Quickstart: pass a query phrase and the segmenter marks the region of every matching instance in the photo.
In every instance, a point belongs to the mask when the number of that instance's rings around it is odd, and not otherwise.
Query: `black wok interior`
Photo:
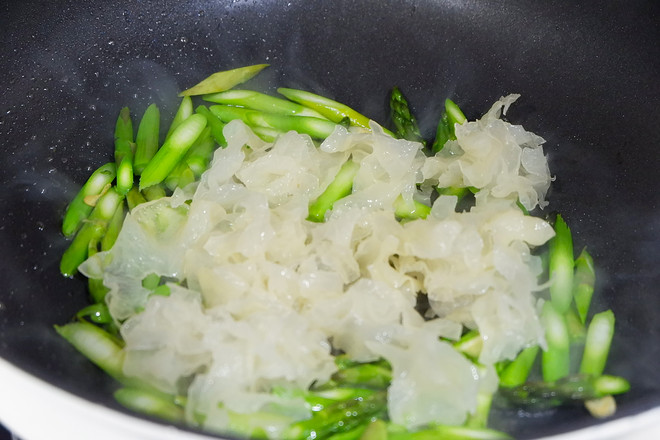
[[[155,101],[168,121],[179,103],[174,94],[215,71],[264,62],[272,65],[249,86],[272,93],[277,86],[305,88],[335,98],[380,121],[387,122],[386,95],[391,86],[399,85],[413,105],[425,134],[432,137],[442,101],[451,96],[471,118],[479,116],[502,94],[521,93],[507,118],[543,136],[554,175],[549,210],[562,212],[573,231],[578,251],[587,244],[597,264],[599,294],[593,310],[613,309],[617,317],[617,331],[608,372],[629,378],[633,389],[618,399],[620,418],[660,405],[660,290],[660,152],[660,3],[652,1],[606,1],[596,2],[507,0],[500,2],[465,0],[309,1],[299,0],[86,1],[39,1],[4,2],[0,7],[0,202],[0,247],[2,255],[0,301],[0,356],[28,372],[73,393],[122,411],[110,396],[114,384],[58,337],[51,326],[67,322],[87,301],[83,279],[64,279],[58,272],[58,260],[67,243],[58,232],[63,209],[93,169],[112,159],[112,132],[118,110],[126,104],[137,115]],[[597,423],[580,406],[537,414],[512,411],[491,418],[493,425],[523,439],[555,434]]]

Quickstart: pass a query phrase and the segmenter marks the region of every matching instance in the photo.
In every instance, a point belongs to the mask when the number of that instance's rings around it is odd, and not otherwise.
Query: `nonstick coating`
[[[68,391],[119,410],[110,393],[114,385],[56,335],[51,326],[67,322],[87,301],[83,279],[68,280],[58,275],[58,259],[67,243],[58,232],[63,209],[92,170],[112,159],[112,131],[118,110],[127,104],[137,115],[151,102],[157,103],[168,121],[178,105],[175,93],[215,71],[256,63],[272,64],[250,86],[271,93],[276,86],[305,88],[333,97],[380,121],[387,122],[386,97],[391,86],[399,85],[412,103],[426,135],[432,135],[442,101],[450,96],[472,117],[478,117],[502,94],[521,93],[508,118],[545,137],[552,172],[558,177],[551,187],[549,211],[561,211],[573,230],[577,251],[587,244],[597,264],[599,296],[593,309],[612,308],[617,316],[617,333],[608,372],[630,378],[633,390],[619,399],[619,418],[660,405],[660,269],[659,155],[660,141],[660,5],[652,1],[431,1],[173,1],[85,1],[6,1],[0,8],[0,121],[1,175],[0,247],[2,255],[0,302],[0,355],[21,368]],[[507,413],[492,420],[495,427],[509,430],[522,439],[554,434],[597,423],[578,407],[539,414]]]

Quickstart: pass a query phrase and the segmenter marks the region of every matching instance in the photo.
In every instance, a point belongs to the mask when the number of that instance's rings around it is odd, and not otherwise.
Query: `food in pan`
[[[297,89],[279,88],[281,98],[234,87],[257,74],[264,64],[217,73],[186,92],[162,143],[159,108],[149,105],[135,130],[129,108],[121,109],[115,129],[115,159],[94,172],[64,214],[63,233],[73,239],[60,264],[63,275],[86,275],[93,304],[79,312],[75,321],[55,328],[60,334],[121,384],[114,397],[128,408],[213,432],[268,438],[299,439],[508,438],[487,425],[491,405],[541,408],[583,401],[595,416],[607,416],[615,410],[614,395],[629,389],[626,379],[603,374],[614,330],[613,312],[590,310],[595,274],[592,259],[585,249],[575,258],[570,230],[560,215],[545,216],[546,194],[552,180],[541,137],[502,119],[518,95],[502,96],[481,118],[469,122],[456,104],[447,99],[433,141],[424,140],[404,95],[394,86],[390,98],[391,117],[387,127],[329,98]]]

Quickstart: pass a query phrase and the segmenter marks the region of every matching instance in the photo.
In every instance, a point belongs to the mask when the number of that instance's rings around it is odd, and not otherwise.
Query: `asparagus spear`
[[[139,184],[140,190],[159,183],[163,181],[171,172],[206,127],[207,121],[203,115],[193,114],[180,124],[177,127],[145,168],[142,173]]]
[[[326,189],[315,201],[310,204],[308,220],[318,222],[324,221],[326,211],[330,210],[335,202],[340,199],[351,193],[354,178],[360,168],[358,164],[349,159],[342,167],[334,179]]]
[[[165,138],[166,141],[172,134],[180,124],[193,114],[193,106],[192,99],[188,96],[184,96],[171,123]]]
[[[436,133],[434,141],[431,147],[432,154],[438,153],[451,138],[452,140],[453,132],[450,127],[449,116],[445,113],[443,113],[439,121],[438,125],[436,129]]]
[[[433,153],[439,152],[444,146],[447,141],[452,139],[456,139],[455,134],[455,124],[463,124],[467,119],[457,104],[455,104],[451,99],[445,99],[445,109],[439,121],[436,131],[436,136],[431,148]]]
[[[584,352],[580,368],[580,373],[597,376],[602,374],[607,360],[614,332],[615,319],[612,310],[608,310],[597,314],[592,319],[587,332]]]
[[[463,124],[467,119],[462,111],[459,106],[450,99],[445,99],[445,109],[452,129],[455,124]]]
[[[549,271],[552,282],[549,289],[552,302],[558,312],[563,314],[567,311],[571,304],[573,296],[573,280],[574,268],[573,243],[570,229],[567,225],[560,214],[557,214],[554,227],[556,235],[550,240],[549,247]]]
[[[368,424],[366,428],[358,439],[363,440],[387,440],[388,435],[387,430],[387,424],[382,420],[377,419]]]
[[[359,426],[356,428],[349,431],[339,433],[331,435],[327,440],[363,440],[362,436],[365,432],[368,426]]]
[[[187,152],[185,157],[178,164],[165,180],[166,186],[173,192],[177,186],[182,188],[193,182],[208,168],[215,146],[215,142],[211,136],[212,128],[207,126]]]
[[[595,272],[593,260],[585,247],[575,261],[575,271],[573,281],[573,295],[579,317],[582,323],[585,323],[594,289],[595,281]]]
[[[77,319],[88,318],[92,323],[99,324],[107,324],[112,322],[112,317],[110,313],[106,304],[102,303],[96,303],[85,307],[79,311],[76,315]]]
[[[438,425],[419,431],[411,433],[400,429],[392,429],[390,426],[387,439],[390,440],[486,440],[511,440],[511,437],[502,432],[484,428],[477,428],[462,426],[456,426]]]
[[[532,406],[538,409],[556,407],[564,404],[596,399],[604,396],[625,393],[630,389],[630,384],[622,377],[604,375],[595,377],[583,374],[568,376],[554,382],[528,382],[520,386],[508,388],[500,388],[499,395],[505,401],[500,403],[511,406]]]
[[[344,387],[357,387],[377,389],[383,389],[388,387],[392,378],[392,374],[390,369],[378,364],[365,363],[338,370],[332,377],[332,381],[339,386]]]
[[[439,187],[436,189],[439,195],[444,195],[457,196],[459,200],[465,196],[470,192],[470,189],[466,187]]]
[[[541,320],[546,331],[547,350],[542,353],[542,370],[544,381],[551,382],[557,380],[569,374],[570,364],[570,342],[568,332],[566,325],[565,318],[555,307],[552,302],[545,302],[541,314]]]
[[[487,427],[491,406],[493,399],[493,394],[491,393],[481,391],[477,395],[477,404],[475,412],[468,415],[465,426],[469,428],[480,429],[484,429]]]
[[[60,326],[55,326],[55,330],[87,358],[102,369],[108,374],[119,381],[124,380],[123,369],[124,353],[122,349],[111,335],[95,325],[84,321],[80,321]]]
[[[228,122],[235,119],[240,119],[248,125],[273,129],[283,132],[294,130],[300,133],[309,134],[312,138],[325,139],[333,132],[337,125],[329,120],[306,116],[291,116],[272,113],[268,113],[236,107],[221,105],[215,105],[210,107],[210,111],[223,121]]]
[[[88,278],[88,290],[92,299],[93,299],[94,303],[101,303],[109,290],[104,284],[102,279]],[[88,258],[96,254],[101,246],[103,239],[105,236],[105,230],[100,225],[94,229],[94,232],[88,244],[88,252],[87,256]]]
[[[412,141],[419,142],[425,145],[425,142],[419,130],[417,122],[410,109],[407,101],[398,87],[394,87],[391,92],[390,97],[390,116],[395,128],[394,132],[398,137]]]
[[[102,229],[104,232],[123,198],[114,188],[110,188],[98,201],[87,220],[80,229],[67,249],[63,254],[60,264],[60,270],[62,274],[69,277],[74,275],[77,271],[78,266],[84,261],[88,254],[88,246],[90,241],[95,235],[99,233],[98,229]]]
[[[124,107],[120,112],[115,127],[114,142],[115,148],[114,155],[117,169],[117,190],[120,195],[125,195],[133,185],[133,164],[135,144],[133,142],[133,129],[129,107]]]
[[[295,423],[288,427],[283,436],[286,440],[321,439],[336,433],[351,431],[373,418],[385,415],[387,407],[386,394],[384,390],[365,397],[344,401],[335,404],[315,413],[310,419]]]
[[[204,115],[207,119],[208,126],[210,127],[211,133],[212,136],[215,140],[221,147],[225,147],[227,144],[226,140],[224,136],[223,131],[225,124],[216,116],[204,105],[201,105],[196,108],[196,113]]]
[[[519,386],[526,382],[538,354],[539,346],[533,346],[525,349],[510,363],[509,363],[499,375],[500,381],[500,386],[507,387],[512,387]]]
[[[136,207],[141,204],[146,202],[145,198],[138,189],[134,187],[130,190],[126,196],[126,199],[129,211],[131,211]]]
[[[574,308],[570,308],[565,314],[566,323],[569,336],[570,340],[572,344],[580,344],[584,343],[585,338],[586,334],[586,328],[584,324],[580,319],[577,312]]]
[[[184,413],[183,409],[176,401],[176,397],[154,391],[130,387],[124,387],[114,392],[115,399],[123,406],[134,411],[156,417],[171,422],[180,422],[184,420]]]
[[[136,175],[140,175],[144,168],[155,154],[158,148],[159,144],[160,114],[158,107],[154,104],[150,104],[145,111],[139,124],[136,139],[136,147],[133,167]]]
[[[258,74],[261,70],[270,65],[266,64],[257,64],[215,73],[206,78],[196,85],[180,93],[179,96],[184,96],[203,95],[221,92],[232,88],[237,85],[247,81]]]
[[[201,134],[186,155],[184,161],[194,174],[195,178],[199,178],[203,172],[207,170],[213,155],[215,148],[215,144],[214,137],[212,137],[212,127],[207,127]]]
[[[286,88],[279,88],[276,90],[290,100],[303,105],[316,111],[335,123],[340,123],[346,117],[348,117],[352,125],[369,129],[369,118],[359,113],[348,106],[325,97],[301,90]]]
[[[106,230],[101,240],[101,250],[106,251],[110,249],[114,244],[123,225],[124,220],[126,215],[124,207],[125,205],[123,201],[121,201],[115,212],[109,222]]]
[[[481,352],[483,345],[483,340],[479,332],[475,330],[471,330],[462,336],[458,341],[453,344],[453,347],[465,355],[471,358],[477,360]]]
[[[430,213],[431,207],[427,206],[422,203],[417,201],[413,201],[412,206],[404,202],[402,196],[398,196],[394,201],[395,215],[398,219],[404,220],[425,219]]]
[[[252,126],[251,128],[254,133],[266,142],[274,142],[280,135],[284,134],[282,131],[275,129],[267,127]]]
[[[167,196],[166,192],[162,185],[153,185],[146,188],[141,191],[145,199],[149,201],[155,200]]]
[[[101,224],[94,228],[95,233],[92,239],[90,239],[88,246],[88,258],[92,256],[99,251],[100,244],[100,250],[105,251],[109,250],[114,244],[122,227],[125,216],[124,201],[122,200],[117,207],[112,217],[104,229]],[[88,283],[88,290],[93,301],[98,304],[103,302],[106,295],[109,290],[104,284],[102,279],[89,278]]]
[[[68,206],[63,218],[62,229],[63,234],[68,237],[72,236],[80,227],[84,219],[88,217],[92,211],[93,206],[84,202],[86,198],[97,196],[101,194],[116,177],[116,167],[115,163],[107,163],[95,170]]]
[[[317,412],[337,403],[343,401],[361,398],[372,395],[375,391],[370,389],[350,387],[345,384],[339,386],[336,382],[331,380],[330,383],[332,387],[316,389],[304,393],[303,397],[310,407],[313,412]]]
[[[249,90],[229,90],[224,92],[204,96],[204,100],[215,103],[243,107],[268,113],[275,113],[284,115],[299,116],[307,116],[326,119],[323,115],[316,111],[294,102]]]

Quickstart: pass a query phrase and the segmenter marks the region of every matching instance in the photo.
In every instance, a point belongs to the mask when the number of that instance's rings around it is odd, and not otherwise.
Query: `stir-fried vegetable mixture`
[[[509,438],[487,425],[491,406],[524,407],[530,411],[582,401],[596,417],[609,416],[615,409],[613,396],[629,389],[626,379],[604,374],[615,322],[612,311],[590,311],[595,279],[594,263],[585,249],[575,259],[571,231],[559,214],[549,222],[532,214],[545,207],[551,177],[540,137],[501,119],[517,95],[500,98],[479,120],[469,121],[455,103],[448,99],[433,140],[424,140],[402,90],[392,88],[390,129],[344,105],[307,91],[278,88],[283,98],[232,88],[257,74],[265,64],[217,73],[185,92],[165,138],[160,140],[161,117],[154,103],[145,110],[135,131],[129,108],[120,110],[115,132],[115,160],[95,171],[66,210],[62,232],[72,240],[60,263],[65,276],[86,275],[93,304],[78,312],[75,321],[55,329],[82,353],[120,383],[114,397],[129,409],[210,431],[273,439],[486,439]]]

